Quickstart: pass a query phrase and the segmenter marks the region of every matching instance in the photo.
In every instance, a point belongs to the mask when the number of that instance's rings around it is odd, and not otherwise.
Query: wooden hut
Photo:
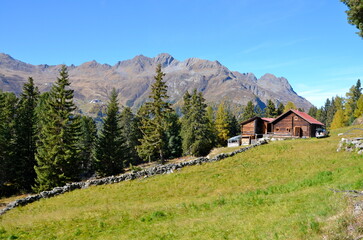
[[[316,129],[319,128],[324,128],[324,124],[320,122],[306,113],[291,109],[281,115],[271,122],[273,134],[279,136],[296,137],[300,137],[298,138],[305,137],[315,137]]]
[[[274,119],[275,118],[268,118],[254,117],[252,118],[247,120],[241,123],[241,127],[242,143],[244,143],[245,139],[249,138],[249,144],[251,143],[251,139],[255,139],[261,137],[265,134],[269,134],[272,130],[271,123]]]

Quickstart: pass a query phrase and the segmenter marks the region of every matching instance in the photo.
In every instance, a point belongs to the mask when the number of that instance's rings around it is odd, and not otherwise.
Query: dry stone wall
[[[356,152],[359,154],[363,154],[363,139],[362,137],[360,138],[351,138],[353,139],[346,138],[342,138],[339,143],[338,146],[337,150],[338,152],[341,151]]]
[[[76,189],[83,189],[92,186],[111,184],[134,179],[141,178],[145,178],[156,175],[165,174],[169,174],[184,167],[203,164],[203,163],[214,162],[219,161],[225,158],[233,156],[238,153],[241,153],[253,148],[267,143],[267,140],[264,139],[254,144],[244,148],[235,151],[230,153],[223,153],[218,155],[213,158],[202,157],[188,161],[177,163],[171,163],[163,165],[159,165],[152,167],[147,168],[140,171],[127,173],[116,176],[111,176],[103,178],[97,179],[92,179],[82,182],[76,182],[70,183],[62,187],[56,187],[49,191],[44,191],[38,194],[34,195],[28,196],[24,198],[16,200],[8,204],[5,208],[0,211],[0,215],[16,207],[20,206],[24,206],[31,203],[39,200],[43,198],[48,198],[52,197],[68,192],[72,191]]]

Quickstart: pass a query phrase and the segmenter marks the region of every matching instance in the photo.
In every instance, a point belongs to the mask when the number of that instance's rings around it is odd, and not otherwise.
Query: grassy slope
[[[363,179],[363,165],[362,156],[345,152],[337,153],[336,148],[340,137],[335,136],[324,139],[293,140],[274,142],[224,160],[220,162],[185,168],[176,173],[167,175],[74,191],[51,199],[44,200],[10,211],[0,218],[0,239],[75,239],[320,239],[330,231],[332,225],[336,224],[335,218],[347,205],[341,194],[334,193],[328,188],[351,189],[358,189],[362,187]]]

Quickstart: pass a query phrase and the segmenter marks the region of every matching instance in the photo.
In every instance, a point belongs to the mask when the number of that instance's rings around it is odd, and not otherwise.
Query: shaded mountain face
[[[287,79],[270,74],[266,74],[259,79],[252,73],[241,73],[231,71],[217,61],[211,61],[194,58],[190,58],[184,61],[178,61],[168,54],[163,53],[153,58],[146,57],[141,55],[137,56],[130,60],[120,61],[113,66],[92,61],[76,66],[72,65],[68,67],[72,87],[75,91],[75,100],[80,104],[96,99],[107,101],[108,95],[113,87],[120,92],[119,98],[122,104],[136,108],[147,100],[150,90],[150,86],[153,82],[157,64],[162,64],[162,71],[166,74],[164,78],[168,86],[168,94],[173,104],[181,101],[183,94],[187,91],[191,92],[195,88],[203,93],[207,102],[216,103],[227,101],[236,104],[246,105],[249,100],[262,105],[269,99],[286,104],[288,100],[294,102],[296,106],[307,110],[313,105],[302,97],[298,96],[289,83]],[[6,54],[0,54],[0,90],[20,93],[23,83],[27,81],[27,77],[33,77],[35,83],[41,91],[47,91],[58,76],[61,65],[32,65],[17,60]]]

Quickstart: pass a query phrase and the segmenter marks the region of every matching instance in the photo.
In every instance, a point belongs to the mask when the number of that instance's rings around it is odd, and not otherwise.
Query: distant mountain
[[[165,79],[168,86],[168,93],[173,103],[179,102],[186,91],[191,91],[195,88],[203,93],[207,102],[216,103],[223,101],[230,101],[231,103],[245,105],[250,99],[262,106],[269,99],[286,104],[288,100],[294,102],[296,106],[307,110],[313,105],[295,92],[289,83],[287,79],[270,74],[266,74],[259,79],[252,73],[242,73],[231,71],[217,61],[213,61],[191,58],[181,61],[176,60],[169,54],[164,53],[152,58],[140,55],[129,60],[119,61],[113,66],[92,61],[76,66],[72,65],[68,66],[71,83],[71,87],[75,90],[75,99],[80,104],[96,99],[107,101],[108,92],[114,87],[119,91],[122,104],[136,108],[146,101],[150,90],[150,85],[154,82],[155,69],[158,63],[162,64],[162,69],[166,74]],[[41,91],[48,91],[52,84],[57,78],[61,65],[32,65],[17,60],[6,54],[0,53],[0,89],[20,94],[23,83],[31,76]]]

